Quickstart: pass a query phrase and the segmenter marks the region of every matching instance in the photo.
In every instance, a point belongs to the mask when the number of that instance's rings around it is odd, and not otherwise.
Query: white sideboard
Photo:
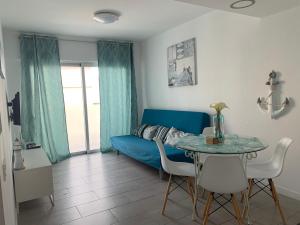
[[[43,149],[37,148],[38,149],[22,150],[22,155],[24,159],[24,164],[25,168],[21,170],[14,170],[14,177],[15,193],[17,209],[19,207],[19,203],[38,198],[45,196],[49,196],[49,197],[53,206],[54,204],[54,199],[53,195],[54,191],[53,184],[52,165]]]

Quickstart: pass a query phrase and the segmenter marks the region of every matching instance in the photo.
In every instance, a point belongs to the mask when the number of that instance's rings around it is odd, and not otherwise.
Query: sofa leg
[[[159,172],[159,176],[162,181],[164,177],[164,173],[165,173],[162,167],[161,169],[160,167]]]
[[[117,155],[121,154],[120,153],[119,150],[116,150]]]

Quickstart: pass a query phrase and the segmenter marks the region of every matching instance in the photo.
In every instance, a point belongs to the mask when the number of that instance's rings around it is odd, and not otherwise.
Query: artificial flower
[[[210,105],[210,108],[214,108],[215,109],[217,113],[221,113],[221,112],[224,108],[228,108],[226,104],[224,102],[220,102],[218,103],[214,103]]]

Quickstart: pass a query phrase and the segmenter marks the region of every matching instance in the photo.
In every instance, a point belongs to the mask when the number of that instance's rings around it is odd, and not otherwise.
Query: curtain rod
[[[101,39],[93,41],[86,40],[82,40],[70,39],[57,37],[53,35],[53,36],[45,34],[34,33],[30,33],[24,32],[26,33],[21,33],[19,36],[20,39],[22,37],[20,36],[25,36],[29,37],[33,35],[37,35],[44,38],[54,38],[60,41],[67,41],[78,42],[93,43],[97,43],[99,41],[106,41],[120,43],[134,43],[134,41],[121,40],[111,39]]]

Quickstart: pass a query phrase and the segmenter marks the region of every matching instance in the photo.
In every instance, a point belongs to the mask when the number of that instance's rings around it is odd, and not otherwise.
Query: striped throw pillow
[[[133,131],[133,135],[137,136],[141,138],[143,138],[143,133],[145,129],[149,126],[151,125],[145,124],[144,124],[140,126]]]
[[[154,137],[156,133],[158,126],[148,126],[148,127],[144,129],[143,136],[144,139],[148,140],[152,140]]]
[[[163,126],[159,126],[156,131],[156,133],[154,137],[159,139],[164,143],[166,140],[166,136],[167,134],[170,129],[170,128],[165,127]]]

